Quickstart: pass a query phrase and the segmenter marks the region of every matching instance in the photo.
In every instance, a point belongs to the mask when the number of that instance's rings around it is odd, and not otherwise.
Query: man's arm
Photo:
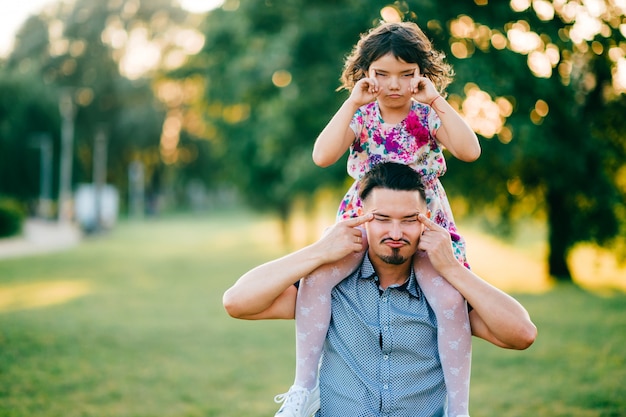
[[[223,297],[223,303],[227,313],[233,317],[243,319],[292,319],[295,314],[295,305],[297,290],[293,284],[309,274],[322,265],[336,261],[354,252],[359,252],[363,250],[362,234],[358,226],[372,219],[372,214],[342,221],[335,224],[316,242],[306,247],[288,255],[261,265],[247,272],[230,288],[226,291]]]
[[[443,277],[461,293],[472,307],[470,314],[470,322],[473,334],[501,347],[513,349],[526,349],[535,341],[537,330],[525,308],[512,297],[488,283],[474,273],[463,266],[456,259],[452,251],[449,233],[443,228],[420,214],[419,219],[426,227],[418,246],[420,250],[426,251],[433,266]]]

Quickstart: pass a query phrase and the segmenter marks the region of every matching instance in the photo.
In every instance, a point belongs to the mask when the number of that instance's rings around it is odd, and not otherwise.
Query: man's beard
[[[379,255],[380,258],[383,262],[394,265],[400,265],[404,263],[408,260],[408,258],[401,255],[400,256],[400,252],[399,248],[392,248],[392,253],[389,255]]]

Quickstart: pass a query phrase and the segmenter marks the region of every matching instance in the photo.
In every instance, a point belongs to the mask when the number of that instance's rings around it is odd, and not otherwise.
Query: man
[[[406,165],[385,163],[376,166],[361,180],[360,193],[366,215],[340,222],[329,229],[319,241],[296,252],[253,269],[244,275],[224,295],[224,306],[231,316],[244,319],[293,318],[297,293],[294,283],[320,266],[364,249],[359,226],[365,226],[369,247],[361,267],[336,286],[332,294],[332,318],[325,345],[320,373],[320,390],[321,406],[317,416],[344,416],[437,417],[445,416],[446,390],[437,347],[436,317],[418,288],[415,273],[442,276],[463,295],[471,307],[469,315],[472,334],[503,348],[524,349],[532,344],[536,336],[536,329],[525,310],[516,300],[487,283],[459,263],[453,255],[449,232],[425,217],[426,203],[419,175]],[[413,271],[412,263],[414,253],[419,257],[419,271]]]

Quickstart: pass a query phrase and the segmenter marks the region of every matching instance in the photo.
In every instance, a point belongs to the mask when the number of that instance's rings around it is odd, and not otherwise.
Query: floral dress
[[[394,162],[408,165],[420,174],[426,192],[427,206],[431,214],[431,219],[449,231],[452,237],[455,255],[460,262],[467,266],[464,241],[458,233],[446,193],[439,179],[447,170],[442,148],[434,136],[441,124],[440,117],[428,106],[413,100],[409,114],[403,121],[396,125],[385,123],[381,116],[378,103],[375,101],[360,108],[354,115],[350,125],[355,134],[356,138],[350,148],[347,166],[348,174],[355,180],[341,202],[337,216],[339,220],[363,215],[361,200],[358,196],[358,182],[373,166],[382,162]]]

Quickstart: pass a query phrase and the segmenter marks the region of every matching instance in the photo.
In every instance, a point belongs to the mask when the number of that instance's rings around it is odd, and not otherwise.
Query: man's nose
[[[400,225],[396,223],[393,223],[389,232],[390,237],[394,240],[398,240],[402,238],[403,234],[402,229]]]

